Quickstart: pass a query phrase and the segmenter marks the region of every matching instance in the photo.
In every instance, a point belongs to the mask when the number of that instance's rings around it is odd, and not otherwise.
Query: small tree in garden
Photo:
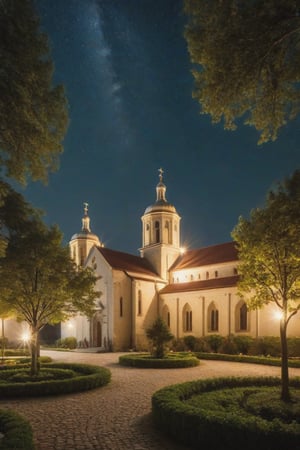
[[[152,353],[155,358],[164,358],[166,350],[166,343],[173,339],[174,337],[170,331],[167,325],[161,317],[158,317],[155,321],[152,326],[147,329],[146,332],[147,337],[152,344]]]

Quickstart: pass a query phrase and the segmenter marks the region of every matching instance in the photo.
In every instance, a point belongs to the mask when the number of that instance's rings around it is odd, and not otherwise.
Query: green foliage
[[[62,150],[62,142],[68,125],[68,107],[63,86],[53,86],[52,79],[54,69],[50,54],[50,47],[46,35],[40,31],[40,21],[35,12],[33,0],[0,0],[0,53],[1,59],[0,88],[0,163],[2,168],[6,168],[6,175],[24,184],[28,176],[35,180],[47,181],[48,170],[55,170],[58,165],[58,158]]]
[[[282,362],[282,398],[288,399],[288,368],[287,327],[290,320],[298,311],[300,307],[299,297],[300,287],[300,211],[299,207],[300,201],[300,171],[296,170],[293,175],[282,183],[278,184],[277,189],[269,192],[265,207],[252,210],[249,219],[240,218],[238,223],[232,233],[237,245],[240,260],[239,267],[240,280],[238,284],[240,295],[245,296],[249,308],[259,308],[272,302],[278,307],[282,317],[280,321],[281,350]]]
[[[284,422],[288,411],[290,416],[298,417],[299,411],[299,404],[295,407],[292,403],[283,405],[278,409],[278,403],[272,393],[269,409],[277,413],[281,410],[283,415],[273,420],[255,414],[256,393],[266,395],[270,388],[276,387],[278,392],[280,384],[280,378],[250,377],[244,378],[226,378],[199,380],[167,387],[156,392],[152,398],[152,412],[155,424],[162,431],[183,444],[196,448],[212,448],[216,450],[251,450],[255,448],[265,448],[275,450],[280,450],[284,448],[297,448],[300,436],[300,427],[296,420]],[[294,399],[298,402],[300,387],[300,379],[292,379],[291,384],[296,390],[292,389]],[[250,395],[254,399],[251,405]]]
[[[164,358],[165,352],[166,351],[165,346],[167,342],[171,341],[174,337],[170,331],[167,325],[161,317],[158,317],[153,324],[153,325],[146,330],[146,334],[147,338],[151,341],[152,347],[152,353],[155,358]]]
[[[195,336],[191,335],[187,335],[189,336],[184,336],[183,340],[185,345],[188,350],[193,351],[195,348],[197,340]]]
[[[224,341],[224,337],[220,335],[217,334],[214,334],[207,336],[205,339],[208,343],[213,352],[218,352],[220,348]]]
[[[107,369],[103,367],[94,366],[83,364],[53,363],[43,365],[43,371],[48,374],[53,370],[54,379],[47,379],[41,374],[41,380],[29,381],[30,377],[24,376],[24,366],[19,369],[16,365],[14,368],[0,371],[0,397],[3,398],[43,396],[65,394],[75,392],[80,392],[103,386],[109,383],[111,378],[111,372]],[[24,383],[18,380],[23,377]],[[19,371],[20,378],[17,376]],[[7,377],[11,379],[6,381]]]
[[[188,21],[185,33],[193,69],[192,71],[195,81],[193,96],[201,104],[201,113],[210,114],[214,123],[223,120],[226,129],[234,130],[238,119],[242,118],[246,124],[254,126],[260,133],[259,143],[275,140],[281,128],[298,115],[300,106],[300,93],[299,89],[300,73],[300,55],[298,50],[300,30],[299,25],[299,14],[300,4],[299,0],[260,0],[243,2],[238,0],[184,0],[184,6]]]
[[[156,368],[163,369],[178,368],[182,368],[193,367],[199,365],[199,359],[190,353],[169,353],[163,358],[157,358],[153,357],[148,354],[133,354],[123,355],[119,357],[119,361],[120,365],[125,366],[143,368]]]
[[[69,248],[62,246],[62,234],[56,226],[48,228],[40,219],[35,218],[28,222],[23,232],[11,235],[7,248],[5,257],[0,259],[0,304],[8,309],[15,317],[27,322],[31,332],[31,340],[32,372],[37,374],[38,333],[48,323],[52,324],[62,321],[80,311],[89,316],[94,312],[94,303],[100,294],[93,289],[97,279],[91,269],[77,268],[70,256]]]
[[[0,431],[3,435],[0,441],[0,450],[18,449],[19,450],[34,450],[35,446],[33,440],[33,435],[31,427],[28,421],[18,414],[12,411],[4,410],[0,410]]]
[[[59,348],[72,349],[76,349],[77,347],[77,339],[74,337],[65,337],[67,338],[58,339],[56,342],[56,346]]]
[[[280,367],[281,363],[281,359],[273,357],[265,356],[238,355],[229,354],[213,353],[197,352],[193,352],[194,355],[201,360],[211,360],[228,361],[244,363],[249,363]],[[288,361],[289,367],[300,368],[300,359],[291,359]]]

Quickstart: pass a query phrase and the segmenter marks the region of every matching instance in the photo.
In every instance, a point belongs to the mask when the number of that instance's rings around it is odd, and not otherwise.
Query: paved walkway
[[[151,395],[160,388],[166,385],[202,378],[224,376],[237,376],[280,375],[280,368],[265,366],[214,361],[202,361],[199,367],[184,369],[144,369],[126,368],[118,366],[118,358],[120,354],[114,353],[101,354],[89,353],[43,351],[42,354],[51,356],[55,361],[80,362],[108,367],[112,373],[112,380],[110,384],[102,388],[87,392],[55,397],[20,399],[5,401],[0,401],[0,408],[8,408],[19,412],[29,420],[33,428],[37,450],[170,450],[186,450],[181,446],[177,445],[156,432],[152,425],[150,416],[151,406]],[[290,369],[290,376],[300,376],[300,369]]]

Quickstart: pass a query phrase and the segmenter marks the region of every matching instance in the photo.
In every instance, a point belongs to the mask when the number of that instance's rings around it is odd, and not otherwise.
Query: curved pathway
[[[43,351],[42,354],[51,356],[55,361],[86,363],[108,367],[112,373],[112,379],[110,384],[102,388],[87,392],[55,397],[0,400],[0,408],[6,408],[13,409],[27,418],[31,423],[34,433],[37,450],[171,450],[185,450],[185,447],[177,445],[158,433],[152,426],[150,414],[151,408],[151,396],[156,390],[167,385],[201,378],[225,376],[280,376],[280,368],[267,366],[215,361],[202,361],[199,367],[184,369],[146,369],[126,368],[118,365],[118,358],[121,353],[110,353],[102,354],[90,353]],[[290,369],[290,376],[300,376],[300,369]]]

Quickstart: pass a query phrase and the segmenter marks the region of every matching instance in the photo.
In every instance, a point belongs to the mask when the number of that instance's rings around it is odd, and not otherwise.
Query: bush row
[[[28,421],[16,413],[12,411],[4,410],[0,410],[0,432],[4,434],[0,441],[0,449],[7,450],[7,449],[30,450],[34,450],[35,448],[33,441],[33,435],[31,427]]]
[[[45,364],[44,363],[43,368],[54,368],[70,370],[75,372],[75,376],[73,378],[63,379],[43,380],[34,382],[14,383],[12,382],[0,384],[0,397],[40,396],[64,394],[68,393],[77,392],[93,389],[108,384],[111,378],[111,373],[107,368],[81,364],[55,363]],[[13,369],[13,373],[17,373],[17,369]]]
[[[144,354],[133,354],[123,355],[119,357],[119,362],[122,366],[144,368],[167,368],[182,368],[193,367],[199,365],[199,359],[190,353],[182,353],[168,354],[168,356],[162,359],[149,356],[149,352]]]
[[[275,366],[281,366],[281,359],[272,357],[261,356],[239,355],[235,355],[216,353],[192,352],[199,359],[228,361],[246,363],[250,363],[266,365]],[[289,367],[300,368],[300,359],[289,359]]]
[[[255,339],[250,336],[244,335],[232,335],[225,337],[217,334],[213,334],[208,336],[197,338],[192,335],[185,336],[184,338],[174,340],[171,348],[175,351],[186,351],[186,350],[202,352],[210,352],[230,354],[261,355],[279,357],[281,353],[280,338],[278,337],[268,336]],[[288,338],[288,348],[290,357],[300,357],[300,338]]]
[[[216,450],[251,450],[255,448],[273,450],[299,448],[300,434],[299,424],[286,424],[277,419],[269,422],[257,416],[247,417],[237,412],[212,411],[203,407],[199,408],[188,404],[184,401],[195,395],[200,395],[205,392],[227,388],[262,386],[280,386],[280,378],[251,377],[243,378],[233,378],[226,378],[199,380],[167,387],[156,392],[152,398],[152,411],[154,422],[159,429],[181,443],[197,448],[210,448]],[[300,388],[300,378],[290,380],[290,385]]]

